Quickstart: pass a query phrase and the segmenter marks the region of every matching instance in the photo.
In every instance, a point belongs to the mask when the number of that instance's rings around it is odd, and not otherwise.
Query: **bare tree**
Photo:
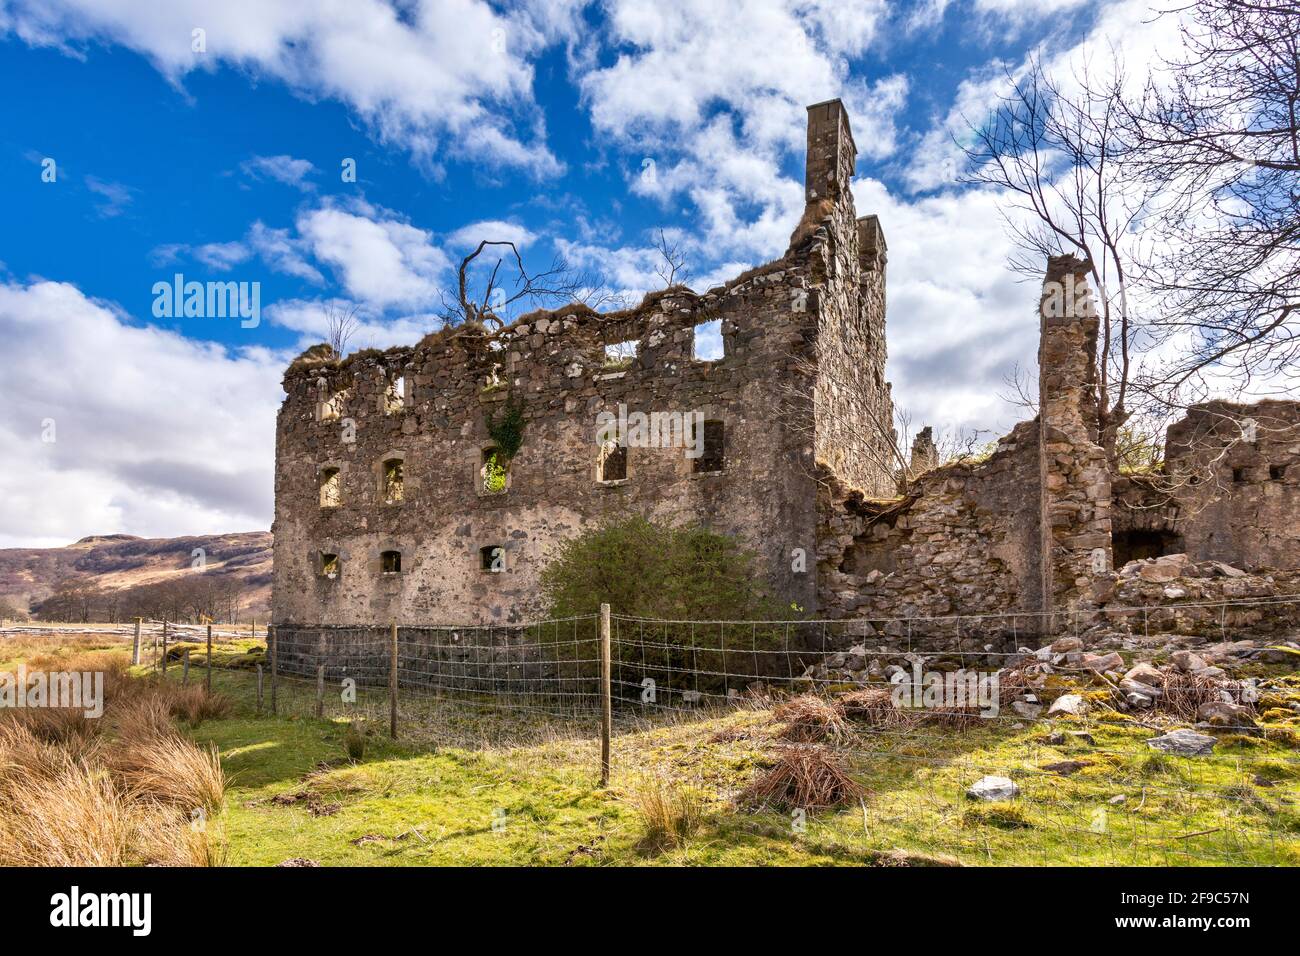
[[[655,269],[656,273],[663,282],[665,288],[689,284],[691,276],[687,263],[687,257],[680,239],[669,240],[664,230],[660,227],[654,247],[660,260]]]
[[[1163,200],[1154,217],[1164,240],[1155,249],[1144,278],[1159,295],[1161,307],[1152,324],[1164,340],[1179,344],[1174,359],[1144,377],[1141,386],[1150,393],[1183,395],[1183,401],[1200,400],[1230,383],[1242,390],[1264,376],[1293,386],[1300,377],[1300,4],[1278,0],[1201,0],[1168,13],[1189,13],[1181,28],[1182,54],[1155,69],[1139,101],[1129,107],[1127,117],[1133,148],[1127,166],[1158,192]]]
[[[349,341],[362,324],[357,318],[358,306],[331,301],[324,306],[327,331],[327,341],[336,355],[341,356],[345,353]]]
[[[1122,167],[1126,146],[1123,139],[1122,68],[1115,59],[1100,77],[1086,64],[1070,78],[1069,89],[1032,57],[1022,74],[1006,74],[1006,90],[985,122],[971,125],[974,143],[964,148],[969,165],[965,183],[995,187],[1011,198],[1010,211],[1003,214],[1018,250],[1010,265],[1027,278],[1041,279],[1047,257],[1071,252],[1085,261],[1099,314],[1097,429],[1104,446],[1113,453],[1116,432],[1130,414],[1128,407],[1133,345],[1138,329],[1129,288],[1133,268],[1133,231],[1145,208],[1146,195],[1127,180]]]
[[[443,319],[450,325],[467,324],[500,328],[504,326],[512,308],[523,301],[540,305],[573,301],[583,290],[582,276],[571,269],[562,257],[556,256],[546,270],[536,273],[529,273],[514,242],[502,240],[482,240],[472,253],[463,258],[458,269],[457,297],[453,300],[443,296]],[[509,250],[491,266],[479,292],[474,292],[471,271],[476,261],[490,246]]]

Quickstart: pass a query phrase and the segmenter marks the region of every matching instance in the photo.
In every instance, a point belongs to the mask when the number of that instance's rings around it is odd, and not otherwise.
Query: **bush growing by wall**
[[[757,567],[757,557],[732,538],[695,525],[671,526],[636,516],[607,523],[559,545],[540,577],[550,616],[558,618],[598,613],[601,603],[609,603],[614,616],[655,620],[652,641],[641,641],[637,621],[616,621],[612,654],[617,664],[646,672],[667,685],[688,674],[697,682],[699,673],[750,673],[752,649],[775,649],[786,636],[783,627],[758,625],[742,627],[745,644],[727,646],[727,633],[735,635],[737,629],[661,622],[742,621],[772,621],[791,617],[792,612],[770,598]],[[729,658],[744,653],[744,664]]]

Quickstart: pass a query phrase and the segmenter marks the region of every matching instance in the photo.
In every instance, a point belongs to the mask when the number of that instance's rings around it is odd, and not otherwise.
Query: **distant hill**
[[[269,616],[273,538],[269,531],[150,539],[121,534],[89,536],[65,547],[41,549],[0,549],[0,602],[34,614],[44,610],[43,616],[68,615],[71,604],[79,604],[77,615],[88,614],[90,620],[173,612],[182,618],[197,616],[204,601],[216,601],[222,616],[235,608],[240,618]],[[202,548],[206,565],[201,573],[194,569],[194,550]]]

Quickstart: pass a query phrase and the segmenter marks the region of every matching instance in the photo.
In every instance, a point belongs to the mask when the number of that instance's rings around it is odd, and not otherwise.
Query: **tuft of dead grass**
[[[660,776],[646,776],[637,781],[630,790],[630,800],[642,818],[645,830],[641,843],[645,849],[657,851],[668,848],[680,848],[699,828],[705,816],[705,797],[698,789],[667,780]]]
[[[778,756],[776,765],[762,774],[738,795],[737,804],[748,808],[787,810],[798,808],[813,810],[830,808],[861,799],[868,791],[849,776],[842,763],[824,746],[783,748]]]
[[[899,710],[894,704],[891,693],[887,688],[864,688],[843,695],[838,698],[839,705],[846,717],[864,722],[873,727],[885,727],[896,726],[907,721],[907,715]]]
[[[776,736],[783,739],[796,742],[813,743],[829,738],[838,739],[848,735],[849,727],[840,703],[814,694],[803,694],[785,701],[778,705],[773,712],[774,718],[787,724]]]
[[[107,767],[129,793],[180,807],[192,811],[198,809],[210,814],[218,811],[224,802],[227,783],[216,749],[204,750],[189,740],[174,733],[166,733],[147,738],[137,738],[112,751],[106,759]]]
[[[11,866],[123,866],[133,862],[133,846],[142,824],[142,810],[117,788],[104,772],[80,762],[71,762],[52,777],[29,779],[22,788],[22,803],[0,807],[0,864]]]

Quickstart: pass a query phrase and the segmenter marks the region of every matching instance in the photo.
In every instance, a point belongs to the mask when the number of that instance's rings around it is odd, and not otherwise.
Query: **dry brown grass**
[[[165,690],[171,715],[184,720],[192,726],[197,726],[207,719],[219,719],[228,716],[232,706],[231,701],[222,694],[208,692],[203,685],[196,684],[184,685],[164,684],[159,686]]]
[[[860,799],[867,793],[866,789],[850,777],[841,762],[825,747],[817,746],[782,747],[775,766],[762,774],[738,795],[737,804],[754,809],[775,809],[784,811],[799,808],[810,810],[829,808]]]
[[[829,738],[836,739],[844,737],[850,730],[840,703],[814,694],[803,694],[783,702],[772,711],[775,719],[787,725],[776,735],[785,740],[808,743],[816,742]]]
[[[1163,673],[1164,678],[1160,688],[1161,692],[1155,703],[1156,710],[1173,715],[1185,720],[1194,721],[1201,706],[1206,703],[1221,701],[1221,691],[1227,690],[1236,700],[1240,696],[1239,685],[1233,681],[1181,672],[1171,668]]]
[[[896,726],[906,721],[907,716],[894,705],[890,690],[882,688],[865,688],[839,696],[838,701],[843,713],[850,719],[862,721],[873,727],[889,727]]]
[[[224,864],[226,845],[205,824],[224,802],[226,782],[217,752],[204,750],[176,732],[173,714],[194,722],[225,714],[231,703],[198,687],[178,688],[152,680],[132,678],[119,656],[99,654],[45,654],[27,662],[28,674],[37,672],[39,664],[55,671],[96,671],[104,674],[105,713],[101,718],[85,718],[84,711],[47,708],[7,709],[0,713],[0,865],[71,866],[114,866],[148,864],[202,866]],[[205,825],[191,826],[193,816]]]
[[[705,816],[705,803],[703,793],[697,789],[667,780],[659,775],[641,777],[630,789],[629,798],[643,820],[645,831],[641,844],[644,849],[656,851],[668,848],[680,848],[699,828]]]
[[[127,792],[133,795],[170,804],[189,811],[200,809],[207,813],[215,813],[224,802],[226,781],[217,750],[203,750],[186,738],[174,733],[165,733],[147,737],[139,737],[111,750],[105,757],[106,766]]]
[[[0,809],[0,864],[11,866],[120,866],[134,862],[133,847],[143,822],[142,809],[117,789],[103,771],[74,760],[52,777],[28,779],[21,788],[21,803],[11,803]]]

